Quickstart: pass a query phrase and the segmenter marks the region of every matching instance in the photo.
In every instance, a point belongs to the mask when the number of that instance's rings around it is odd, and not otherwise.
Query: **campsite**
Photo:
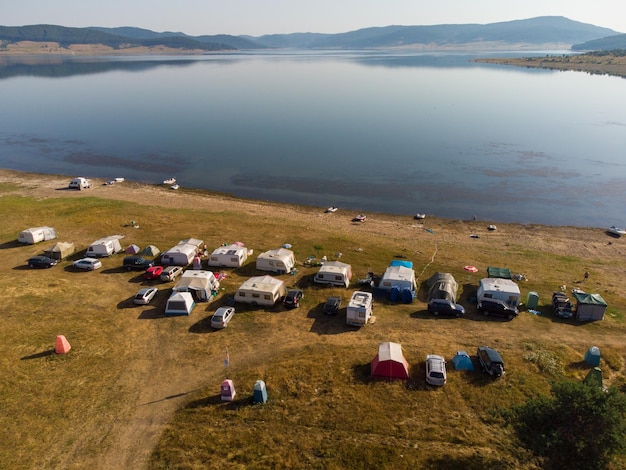
[[[538,463],[490,411],[512,406],[538,394],[548,394],[551,380],[566,378],[582,382],[594,367],[584,360],[589,347],[599,347],[604,384],[626,391],[626,329],[625,240],[607,237],[602,229],[549,227],[498,223],[498,231],[487,231],[488,222],[429,218],[416,222],[412,217],[368,213],[367,224],[355,224],[316,208],[244,200],[182,188],[178,191],[126,181],[113,185],[94,184],[90,191],[58,191],[67,185],[67,178],[0,171],[0,210],[6,222],[0,229],[0,274],[5,290],[1,367],[7,373],[0,386],[3,408],[0,459],[9,468],[193,468],[230,466],[236,468],[538,468]],[[174,247],[193,236],[212,248],[240,240],[257,254],[291,244],[298,272],[271,276],[307,292],[298,308],[287,310],[280,305],[239,307],[229,328],[217,331],[210,327],[210,317],[248,278],[268,275],[256,269],[256,256],[249,257],[241,267],[210,268],[221,272],[218,295],[210,302],[187,303],[168,317],[165,313],[169,292],[178,281],[167,284],[121,268],[124,253],[102,258],[102,270],[78,273],[69,267],[93,241],[107,234],[123,235],[123,245]],[[334,287],[312,282],[319,268],[302,264],[309,257],[333,259],[338,252],[357,280],[371,271],[382,276],[395,258],[412,262],[417,296],[409,303],[375,299],[376,322],[359,328],[346,325],[346,306],[357,285]],[[528,279],[519,283],[522,301],[530,291],[538,293],[537,315],[522,308],[514,322],[483,317],[471,302],[489,266],[501,266]],[[74,244],[75,251],[49,270],[28,270],[23,263],[51,246],[18,243],[16,235],[26,227],[54,226],[59,240]],[[438,271],[452,274],[458,284],[457,300],[467,309],[462,319],[438,318],[426,311],[429,278]],[[600,296],[582,299],[592,314],[601,309],[602,320],[581,321],[554,317],[551,294],[564,286]],[[382,342],[400,343],[410,379],[406,380],[371,379],[371,364]],[[453,359],[458,351],[467,351],[472,362],[477,347],[485,344],[496,347],[506,362],[507,374],[494,381],[459,356],[465,367],[456,369]],[[442,354],[448,363],[447,385],[438,389],[425,384],[425,356],[432,353]],[[159,293],[149,305],[135,306],[129,300],[141,286],[158,285]],[[321,312],[328,296],[341,297],[343,307],[335,317]],[[229,402],[221,400],[221,384],[230,379],[237,392]],[[62,334],[71,346],[64,355],[55,353],[55,340]],[[263,382],[267,402],[253,404],[258,380]],[[476,273],[463,270],[468,264],[479,268]],[[125,226],[130,219],[141,227]],[[10,215],[25,214],[17,222]],[[489,443],[480,436],[495,436]]]

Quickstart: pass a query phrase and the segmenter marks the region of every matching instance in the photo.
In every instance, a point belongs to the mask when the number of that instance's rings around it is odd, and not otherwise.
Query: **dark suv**
[[[141,256],[134,255],[132,256],[126,256],[123,261],[123,267],[127,270],[145,270],[150,267],[154,265],[154,261],[146,259]]]
[[[300,300],[302,299],[304,295],[302,290],[297,289],[293,289],[288,291],[285,297],[283,302],[286,308],[294,308],[299,307]]]
[[[337,297],[329,297],[326,302],[323,308],[323,313],[329,315],[336,315],[339,311],[341,304],[341,298]]]
[[[496,350],[486,346],[482,346],[477,348],[477,354],[479,362],[484,371],[492,376],[499,377],[505,373],[504,363],[500,355]]]
[[[428,303],[428,311],[436,316],[441,314],[446,315],[460,317],[465,314],[465,310],[463,306],[446,299],[431,299]]]
[[[498,299],[489,298],[485,298],[478,301],[477,310],[481,312],[486,316],[493,315],[505,317],[510,320],[518,315],[518,308],[510,306],[504,302]]]

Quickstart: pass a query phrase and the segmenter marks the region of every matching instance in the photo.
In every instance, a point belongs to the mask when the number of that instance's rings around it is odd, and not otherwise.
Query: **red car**
[[[158,279],[163,271],[163,267],[161,266],[152,266],[148,268],[147,268],[144,274],[144,278],[147,279]]]

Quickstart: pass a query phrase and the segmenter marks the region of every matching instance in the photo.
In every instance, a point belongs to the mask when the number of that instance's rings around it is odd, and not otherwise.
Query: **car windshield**
[[[444,376],[442,372],[435,371],[431,371],[430,376],[434,378],[443,378]]]

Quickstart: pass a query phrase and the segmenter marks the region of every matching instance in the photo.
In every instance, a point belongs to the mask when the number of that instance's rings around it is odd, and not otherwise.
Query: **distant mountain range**
[[[620,38],[622,44],[626,43],[626,36],[610,29],[570,20],[563,17],[551,16],[487,24],[467,24],[420,26],[391,26],[366,28],[344,33],[334,34],[302,33],[265,35],[260,37],[246,36],[216,35],[191,36],[178,32],[159,32],[133,27],[105,28],[101,27],[74,28],[52,25],[36,25],[16,27],[0,26],[0,52],[9,44],[23,41],[56,42],[65,47],[75,44],[102,44],[116,49],[132,46],[162,46],[185,50],[200,50],[207,51],[282,48],[317,49],[365,49],[388,48],[457,49],[476,47],[484,49],[520,49],[545,46],[571,47],[576,50],[594,50],[607,44],[620,43],[616,38]]]

